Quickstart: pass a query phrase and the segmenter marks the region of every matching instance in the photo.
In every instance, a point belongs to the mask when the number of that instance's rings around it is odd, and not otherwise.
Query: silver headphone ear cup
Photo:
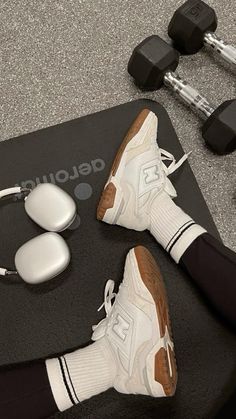
[[[15,258],[15,267],[20,277],[26,282],[32,284],[36,284],[44,282],[53,278],[65,270],[69,263],[71,258],[69,249],[64,239],[59,234],[52,232],[47,232],[32,239],[20,247],[16,253]]]
[[[31,192],[25,200],[25,210],[29,217],[40,226],[46,230],[56,232],[62,231],[69,227],[73,222],[76,216],[76,206],[74,201],[69,194],[54,184],[44,183],[45,184],[40,184],[34,189]]]

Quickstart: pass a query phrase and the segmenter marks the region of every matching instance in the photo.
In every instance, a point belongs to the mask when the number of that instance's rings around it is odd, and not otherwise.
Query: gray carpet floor
[[[236,153],[224,157],[216,156],[205,148],[200,134],[201,120],[181,103],[165,88],[155,93],[141,93],[133,84],[126,70],[128,60],[134,46],[146,36],[157,33],[167,39],[167,24],[174,10],[183,0],[61,0],[57,1],[49,0],[2,0],[0,4],[0,99],[0,140],[6,140],[16,136],[142,97],[153,98],[166,107],[185,151],[192,151],[190,163],[224,242],[236,252]],[[215,105],[234,97],[236,92],[235,76],[236,72],[210,51],[203,49],[199,54],[181,58],[179,72],[185,78],[192,81]],[[236,45],[236,0],[208,0],[209,4],[215,8],[219,18],[218,35]]]

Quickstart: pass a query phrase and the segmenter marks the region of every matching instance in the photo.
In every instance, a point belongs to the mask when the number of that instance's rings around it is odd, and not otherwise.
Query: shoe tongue
[[[165,192],[167,192],[170,197],[173,198],[177,197],[177,193],[173,185],[167,176],[166,181],[166,183],[164,188]]]

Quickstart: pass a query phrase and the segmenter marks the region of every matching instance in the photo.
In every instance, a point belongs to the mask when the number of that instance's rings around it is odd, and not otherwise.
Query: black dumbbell
[[[183,80],[174,72],[178,65],[179,61],[179,53],[170,45],[163,40],[158,35],[154,35],[147,38],[138,45],[134,50],[128,64],[128,72],[135,80],[137,85],[144,90],[155,90],[160,88],[163,84],[170,87],[190,105],[202,112],[207,118],[202,128],[202,133],[207,145],[219,154],[231,152],[236,149],[236,100],[228,100],[216,108],[209,103],[207,99]]]
[[[199,51],[205,44],[209,45],[219,53],[227,61],[236,65],[236,49],[232,46],[227,44],[214,33],[217,27],[217,17],[214,10],[204,2],[200,0],[188,0],[176,10],[170,22],[168,29],[168,33],[174,42],[174,46],[181,52],[187,54],[193,54]]]

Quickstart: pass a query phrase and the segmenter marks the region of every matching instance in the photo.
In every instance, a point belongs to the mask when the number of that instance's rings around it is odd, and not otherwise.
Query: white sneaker
[[[128,254],[126,259],[123,282],[121,284],[117,295],[113,293],[114,282],[110,280],[106,284],[104,302],[101,307],[105,306],[106,316],[98,325],[93,327],[94,332],[92,337],[94,341],[102,340],[105,345],[104,347],[110,348],[114,362],[109,369],[114,372],[114,388],[121,393],[149,395],[155,397],[172,396],[175,392],[177,380],[177,373],[168,310],[168,304],[163,280],[159,268],[149,251],[141,245],[132,249]],[[115,296],[115,300],[112,306],[111,301]]]
[[[175,171],[189,155],[183,156],[177,164],[174,158],[170,153],[159,148],[156,141],[158,120],[156,115],[148,109],[144,109],[138,116],[132,125],[122,143],[113,163],[110,175],[102,194],[97,211],[97,219],[104,221],[110,224],[117,224],[129,228],[141,231],[150,228],[150,212],[151,206],[156,197],[162,192],[166,192],[171,197],[177,197],[176,191],[167,176]],[[163,161],[171,161],[171,164],[167,168]]]

